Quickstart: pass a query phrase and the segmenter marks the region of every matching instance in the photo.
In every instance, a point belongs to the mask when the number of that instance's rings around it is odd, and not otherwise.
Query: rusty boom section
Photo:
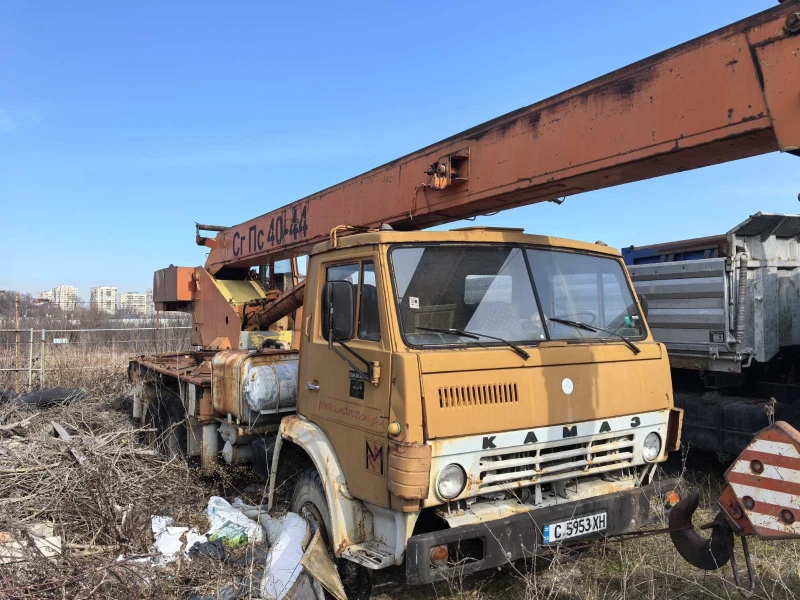
[[[468,217],[775,151],[800,153],[800,0],[792,0],[542,101],[480,125],[281,208],[217,233],[215,238],[198,237],[198,243],[211,249],[205,268],[213,275],[224,267],[247,267],[304,253],[314,244],[326,240],[332,228],[343,224],[374,228],[386,223],[399,230],[426,228]]]

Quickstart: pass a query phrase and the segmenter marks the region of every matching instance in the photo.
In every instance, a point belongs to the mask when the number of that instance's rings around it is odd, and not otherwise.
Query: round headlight
[[[644,438],[643,449],[643,457],[646,461],[651,462],[658,458],[661,452],[661,438],[656,432],[651,432]]]
[[[443,468],[440,472],[437,479],[437,491],[440,497],[446,500],[449,500],[456,497],[463,491],[466,484],[466,475],[462,467],[457,464],[450,464]]]

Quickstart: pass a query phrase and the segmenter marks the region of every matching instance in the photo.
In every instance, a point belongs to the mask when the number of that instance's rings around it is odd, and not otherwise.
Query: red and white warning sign
[[[745,533],[754,533],[761,539],[783,539],[800,537],[800,433],[785,422],[779,421],[761,431],[750,443],[731,466],[725,475],[736,501],[728,503],[722,499],[724,507]],[[742,516],[746,517],[751,527],[743,522]]]

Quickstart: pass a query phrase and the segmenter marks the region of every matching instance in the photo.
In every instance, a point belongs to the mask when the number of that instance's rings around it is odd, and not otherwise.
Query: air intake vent
[[[438,389],[440,408],[451,408],[503,404],[514,403],[518,402],[518,395],[516,383],[444,387]]]

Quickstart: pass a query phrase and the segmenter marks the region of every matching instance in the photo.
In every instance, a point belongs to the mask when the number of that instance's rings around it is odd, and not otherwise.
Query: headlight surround
[[[645,438],[643,444],[643,457],[645,461],[652,462],[660,456],[662,447],[662,442],[658,433],[654,432],[649,432]]]
[[[459,464],[453,463],[442,468],[438,475],[436,486],[437,492],[440,497],[445,500],[450,500],[461,494],[466,485],[466,474],[463,468]]]

